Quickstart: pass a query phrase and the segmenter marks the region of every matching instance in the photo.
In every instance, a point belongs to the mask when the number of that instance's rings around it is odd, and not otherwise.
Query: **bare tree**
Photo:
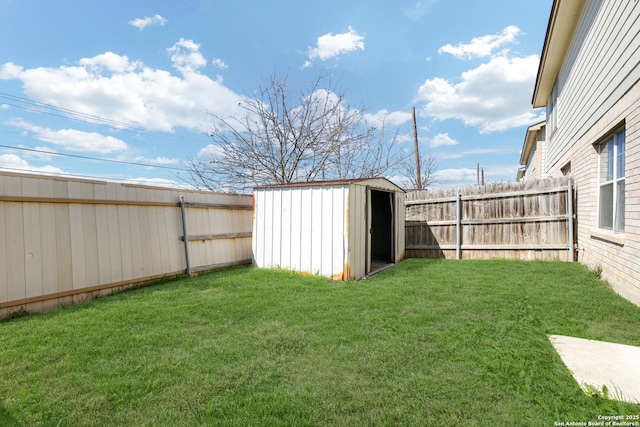
[[[295,96],[289,90],[286,77],[270,76],[253,96],[247,97],[239,106],[239,113],[236,117],[226,118],[212,114],[215,124],[214,128],[208,135],[212,140],[207,158],[190,159],[191,178],[197,186],[219,191],[224,190],[242,191],[256,185],[281,184],[319,180],[382,176],[395,170],[404,162],[406,155],[397,146],[397,133],[388,134],[383,126],[370,125],[365,121],[364,108],[357,108],[347,102],[345,92],[339,90],[332,80],[330,74],[320,74],[308,88]]]
[[[421,174],[420,172],[421,185],[419,186],[417,182],[415,160],[413,156],[405,160],[401,171],[408,181],[411,189],[426,189],[438,183],[438,181],[436,173],[439,165],[438,163],[438,159],[435,155],[425,156],[421,154],[420,155]]]

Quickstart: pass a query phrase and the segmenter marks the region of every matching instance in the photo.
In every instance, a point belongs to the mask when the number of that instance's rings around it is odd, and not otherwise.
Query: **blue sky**
[[[311,3],[287,0],[257,2],[186,0],[71,1],[0,0],[0,165],[2,169],[52,173],[112,180],[162,184],[181,181],[185,160],[206,154],[209,140],[204,133],[213,126],[208,111],[222,116],[233,116],[242,97],[253,93],[266,76],[287,73],[292,89],[307,87],[322,71],[331,71],[348,91],[349,102],[366,105],[369,120],[385,120],[386,127],[397,127],[407,149],[413,149],[411,108],[416,106],[421,153],[439,158],[439,187],[453,187],[476,183],[476,164],[483,166],[487,182],[515,180],[526,127],[544,119],[544,111],[531,109],[531,98],[552,0],[499,0],[480,2],[475,0],[327,1]]]

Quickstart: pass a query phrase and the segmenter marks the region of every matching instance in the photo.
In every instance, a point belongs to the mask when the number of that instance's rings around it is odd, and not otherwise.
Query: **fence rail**
[[[230,265],[251,262],[252,196],[147,187],[143,186],[2,172],[0,176],[0,319],[23,306],[30,311],[40,311],[100,295],[155,279]],[[184,217],[180,207],[181,196],[185,202]]]
[[[574,225],[573,210],[574,196],[569,178],[558,179],[521,183],[508,183],[485,186],[470,187],[458,190],[424,191],[408,192],[406,198],[406,248],[408,257],[427,258],[485,258],[550,259],[574,260],[573,229]]]

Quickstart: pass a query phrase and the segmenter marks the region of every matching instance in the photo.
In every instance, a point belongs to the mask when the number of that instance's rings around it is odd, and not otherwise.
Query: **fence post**
[[[461,196],[460,192],[457,192],[456,205],[456,259],[460,260],[462,257],[461,251],[462,235],[462,214],[461,216],[462,209],[462,205]]]
[[[188,241],[187,227],[186,220],[186,210],[184,200],[184,196],[179,196],[179,205],[181,210],[181,214],[183,233],[183,237],[182,239],[184,243],[186,263],[186,274],[191,277],[192,274],[190,264]]]
[[[568,182],[567,195],[567,200],[568,222],[568,231],[569,261],[571,262],[575,262],[574,236],[574,225],[573,202],[573,193],[572,182],[570,178]]]

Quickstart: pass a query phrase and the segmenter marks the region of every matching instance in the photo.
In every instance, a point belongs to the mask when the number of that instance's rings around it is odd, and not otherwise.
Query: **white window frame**
[[[603,142],[597,145],[598,161],[598,220],[598,228],[616,233],[624,233],[625,221],[625,181],[626,139],[625,128],[619,128]],[[603,193],[608,195],[609,191],[612,194],[607,198],[611,198],[610,206],[603,206],[604,202]],[[606,162],[602,159],[606,152]],[[611,190],[606,189],[611,186]]]

